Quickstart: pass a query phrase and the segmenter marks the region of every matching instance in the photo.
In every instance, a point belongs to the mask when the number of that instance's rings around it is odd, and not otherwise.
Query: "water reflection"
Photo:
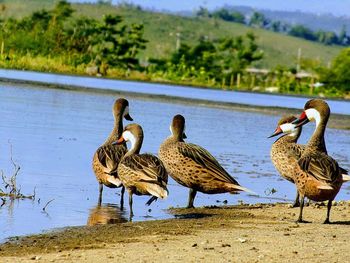
[[[125,211],[120,210],[120,209],[117,205],[113,204],[102,204],[94,207],[90,209],[89,218],[88,216],[87,225],[90,226],[101,225],[110,224],[114,224],[127,222],[127,218],[125,212]]]

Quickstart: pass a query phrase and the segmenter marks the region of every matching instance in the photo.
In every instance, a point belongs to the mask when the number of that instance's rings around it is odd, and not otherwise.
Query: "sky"
[[[350,17],[350,0],[176,0],[178,1],[168,0],[113,0],[113,3],[124,2],[131,2],[147,8],[154,8],[158,10],[183,11],[192,11],[198,9],[199,6],[203,6],[209,9],[215,9],[216,7],[220,7],[226,4],[235,6],[240,5],[249,6],[254,8],[291,11],[298,10],[306,12],[319,13],[332,13],[333,15],[340,16],[345,15]],[[95,2],[98,0],[71,0],[71,2]]]

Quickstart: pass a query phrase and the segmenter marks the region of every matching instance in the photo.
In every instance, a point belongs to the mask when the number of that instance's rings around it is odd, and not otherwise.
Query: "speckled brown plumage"
[[[141,126],[137,124],[130,124],[125,127],[124,131],[119,143],[123,140],[130,140],[132,143],[131,149],[126,153],[119,164],[118,171],[119,176],[123,184],[126,188],[129,194],[130,218],[133,214],[132,205],[132,194],[141,195],[150,195],[153,197],[146,203],[149,205],[158,198],[166,198],[168,194],[167,185],[168,179],[168,175],[162,161],[157,157],[149,153],[141,154],[139,153],[143,142],[143,132]],[[131,136],[133,137],[128,139],[127,136]]]
[[[294,168],[295,180],[301,199],[300,212],[298,222],[303,222],[302,215],[304,201],[304,197],[317,201],[324,201],[328,200],[327,215],[325,223],[329,223],[329,218],[332,202],[339,191],[343,181],[341,170],[338,165],[337,161],[327,154],[326,145],[324,139],[324,135],[330,112],[328,104],[324,101],[319,99],[312,99],[305,104],[304,111],[300,117],[295,123],[305,123],[308,121],[316,120],[316,128],[307,145],[301,157],[298,161],[298,165]],[[316,114],[320,117],[315,117]]]
[[[127,151],[126,144],[116,145],[111,144],[118,139],[122,132],[123,128],[123,118],[126,118],[128,120],[132,120],[128,112],[128,108],[129,104],[127,100],[120,98],[115,101],[113,108],[114,122],[114,126],[112,131],[106,140],[104,144],[99,147],[96,151],[93,157],[92,167],[95,174],[96,178],[99,183],[99,199],[98,203],[101,204],[102,198],[103,185],[112,188],[121,187],[122,184],[118,176],[117,168],[119,163],[121,159]],[[121,201],[121,207],[123,207],[123,198],[124,188],[122,188]]]
[[[184,186],[190,188],[189,202],[187,207],[193,207],[193,202],[197,191],[209,194],[225,193],[226,192],[234,193],[238,191],[247,190],[239,185],[237,181],[228,174],[227,172],[209,152],[200,146],[193,144],[184,142],[183,138],[184,134],[185,121],[184,117],[180,115],[176,115],[173,119],[171,126],[172,135],[165,140],[161,145],[159,151],[159,157],[163,162],[169,174],[175,181]]]
[[[299,158],[300,158],[305,147],[304,145],[297,144],[297,141],[300,136],[301,132],[301,126],[290,133],[282,136],[275,141],[272,145],[270,153],[271,159],[276,169],[282,177],[290,182],[294,183],[294,167],[299,164],[297,162]],[[283,117],[279,120],[278,125],[276,130],[281,130],[281,125],[286,124],[290,124],[297,119],[294,115],[289,115]],[[299,195],[297,190],[296,198],[293,207],[296,207],[300,205],[299,200]]]

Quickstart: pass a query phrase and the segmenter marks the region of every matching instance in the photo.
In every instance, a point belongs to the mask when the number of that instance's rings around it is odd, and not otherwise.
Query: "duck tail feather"
[[[233,188],[234,188],[234,191],[243,191],[249,193],[253,195],[257,195],[258,194],[253,191],[247,188],[243,187],[239,185],[235,185]]]
[[[345,182],[350,181],[350,175],[346,174],[342,174],[342,178],[343,182]]]
[[[122,182],[117,178],[113,176],[108,176],[107,181],[116,186],[119,187],[122,185]]]
[[[157,201],[158,197],[154,196],[152,196],[146,203],[147,206],[149,206],[153,203],[151,202]]]

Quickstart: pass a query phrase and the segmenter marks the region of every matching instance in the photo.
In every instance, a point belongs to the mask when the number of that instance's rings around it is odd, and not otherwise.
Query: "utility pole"
[[[179,50],[181,43],[181,33],[176,33],[176,50]]]
[[[298,74],[300,72],[301,64],[300,66],[301,60],[301,58],[302,50],[299,46],[298,51],[297,61],[296,70]]]

